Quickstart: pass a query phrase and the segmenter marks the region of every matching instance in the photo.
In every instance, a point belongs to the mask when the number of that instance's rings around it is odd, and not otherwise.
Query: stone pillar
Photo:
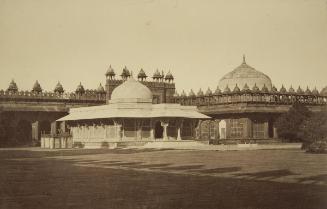
[[[161,124],[163,127],[163,140],[168,140],[167,130],[168,124],[168,122],[166,122],[162,121]]]
[[[269,138],[269,126],[268,121],[264,121],[264,138],[267,139]]]
[[[35,142],[39,141],[41,137],[40,132],[40,128],[39,121],[34,121],[36,122],[32,123],[32,140]]]
[[[114,120],[114,124],[116,129],[116,133],[115,138],[118,140],[122,140],[122,121],[120,120]]]
[[[136,136],[137,140],[142,140],[142,120],[140,119],[136,119]]]
[[[273,137],[274,139],[278,139],[278,137],[277,126],[276,128],[274,124],[273,129]]]
[[[244,118],[244,125],[245,123],[244,132],[244,138],[247,139],[252,138],[252,122],[250,118]]]
[[[51,135],[55,135],[57,132],[57,122],[55,121],[51,123],[51,133],[50,131]]]
[[[60,121],[60,131],[61,133],[65,133],[66,131],[66,121],[62,121],[61,123]]]

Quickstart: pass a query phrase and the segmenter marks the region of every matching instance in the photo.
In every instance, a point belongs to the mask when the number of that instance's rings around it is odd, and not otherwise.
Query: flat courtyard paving
[[[300,150],[283,150],[219,151],[163,150],[145,149],[92,150],[75,150],[47,151],[36,148],[24,149],[0,149],[0,208],[53,208],[57,209],[72,208],[111,208],[146,209],[150,208],[163,209],[175,208],[180,209],[201,208],[270,209],[315,208],[320,209],[327,208],[327,155],[307,154]]]

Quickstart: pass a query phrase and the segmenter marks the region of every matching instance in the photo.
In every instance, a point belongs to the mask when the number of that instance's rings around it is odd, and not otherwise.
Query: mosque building
[[[209,88],[205,93],[200,89],[196,95],[192,89],[187,97],[184,90],[181,95],[175,95],[175,102],[184,105],[196,105],[201,113],[205,114],[213,118],[210,120],[200,121],[197,131],[197,137],[203,139],[216,140],[224,143],[265,142],[272,141],[278,139],[278,132],[274,123],[281,114],[288,111],[292,104],[299,103],[306,105],[312,111],[327,111],[327,87],[320,92],[315,88],[311,91],[308,87],[304,90],[300,87],[295,91],[292,86],[287,91],[284,86],[278,91],[268,76],[250,66],[246,63],[245,56],[243,56],[243,61],[240,66],[225,75],[220,79],[216,90],[213,93]]]
[[[196,106],[182,106],[179,104],[170,104],[166,103],[158,104],[153,104],[153,95],[150,89],[129,75],[125,81],[114,89],[111,94],[111,98],[107,105],[88,107],[72,108],[67,116],[56,120],[62,122],[66,122],[65,126],[69,127],[74,145],[87,148],[115,147],[119,144],[143,144],[146,142],[158,140],[181,140],[194,139],[195,135],[195,129],[199,119],[208,119],[211,118],[198,112]],[[50,147],[54,143],[51,138],[42,138],[42,147]]]
[[[60,147],[60,144],[67,144],[63,147],[83,146],[87,147],[116,146],[118,142],[142,143],[153,140],[177,140],[190,139],[208,141],[220,143],[245,143],[249,142],[262,143],[279,141],[276,119],[283,113],[287,112],[294,103],[301,103],[314,112],[327,111],[327,86],[321,90],[299,87],[294,89],[291,84],[288,90],[282,85],[278,91],[269,76],[248,65],[244,56],[241,65],[225,75],[220,79],[215,90],[208,88],[205,92],[201,89],[196,93],[191,89],[188,95],[183,91],[179,95],[175,88],[174,77],[170,71],[165,74],[157,69],[150,78],[143,69],[139,70],[136,81],[125,66],[118,78],[111,65],[105,73],[106,79],[104,87],[100,84],[96,89],[86,89],[80,82],[74,92],[66,92],[59,81],[52,92],[44,91],[39,81],[35,82],[30,91],[20,90],[13,79],[6,90],[0,90],[0,144],[39,144],[41,139],[42,147]],[[48,140],[60,139],[64,141],[57,144]]]

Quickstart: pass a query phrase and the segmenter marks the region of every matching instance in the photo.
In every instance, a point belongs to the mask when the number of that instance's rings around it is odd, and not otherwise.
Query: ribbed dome
[[[132,77],[130,77],[123,83],[114,89],[112,93],[110,103],[152,103],[152,98],[153,98],[151,90],[149,88],[137,81]]]
[[[227,85],[233,87],[237,85],[243,87],[246,83],[251,89],[255,85],[255,83],[258,88],[262,89],[264,85],[268,88],[269,92],[271,89],[272,85],[271,80],[268,76],[263,73],[256,70],[250,66],[246,64],[244,55],[243,58],[243,63],[238,67],[221,78],[219,82],[219,88],[224,89]]]

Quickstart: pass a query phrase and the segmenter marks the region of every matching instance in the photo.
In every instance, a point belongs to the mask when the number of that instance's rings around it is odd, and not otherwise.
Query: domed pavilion
[[[222,143],[232,143],[259,142],[264,143],[268,140],[269,142],[278,141],[278,133],[275,122],[281,114],[287,112],[294,103],[300,103],[306,106],[313,112],[323,111],[327,111],[327,87],[320,92],[315,88],[311,91],[308,86],[305,91],[301,87],[295,88],[291,87],[287,90],[283,85],[278,92],[276,87],[272,85],[271,79],[265,74],[248,65],[245,59],[243,55],[243,61],[240,66],[225,75],[219,80],[217,88],[214,93],[203,94],[201,89],[196,96],[191,89],[189,96],[175,96],[175,102],[184,105],[196,105],[201,113],[210,116],[213,120],[200,121],[197,130],[197,137],[203,139],[215,140]]]
[[[196,106],[182,106],[179,104],[169,104],[165,103],[159,104],[153,104],[153,96],[151,90],[140,82],[131,77],[115,88],[107,105],[75,108],[70,108],[70,114],[56,121],[64,121],[69,128],[74,144],[83,147],[93,148],[108,147],[115,147],[120,143],[141,143],[158,140],[176,140],[193,139],[195,135],[195,127],[199,119],[208,119],[209,117],[198,112]]]

